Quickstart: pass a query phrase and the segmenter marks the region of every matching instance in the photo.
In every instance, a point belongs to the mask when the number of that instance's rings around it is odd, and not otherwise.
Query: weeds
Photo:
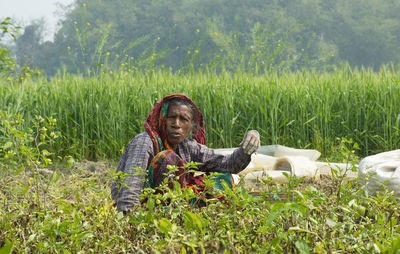
[[[182,189],[176,181],[173,190],[169,189],[166,184],[162,185],[164,194],[156,193],[151,189],[147,189],[142,196],[148,200],[126,216],[116,210],[110,198],[109,187],[113,180],[113,168],[107,167],[100,171],[89,171],[75,167],[71,169],[58,170],[56,174],[36,178],[40,186],[51,183],[46,192],[39,192],[40,197],[47,196],[45,206],[38,206],[35,199],[31,199],[31,192],[35,192],[34,186],[28,186],[27,191],[20,191],[33,176],[21,173],[16,177],[9,172],[2,171],[0,181],[2,202],[0,206],[0,250],[7,251],[11,248],[15,252],[111,252],[115,253],[140,252],[180,253],[195,252],[203,253],[216,252],[231,252],[235,253],[250,252],[269,252],[273,253],[290,252],[310,253],[339,252],[388,252],[397,246],[400,233],[398,222],[400,211],[397,207],[397,200],[388,192],[375,196],[367,195],[360,186],[353,180],[344,183],[344,187],[338,186],[336,176],[325,177],[320,181],[313,182],[294,178],[283,184],[277,184],[270,181],[263,181],[264,190],[257,195],[248,193],[242,182],[232,190],[221,191],[213,190],[225,196],[227,204],[214,199],[206,200],[207,207],[197,208],[188,202],[196,195],[189,189]],[[270,198],[277,192],[288,198]],[[330,193],[340,192],[340,199]]]

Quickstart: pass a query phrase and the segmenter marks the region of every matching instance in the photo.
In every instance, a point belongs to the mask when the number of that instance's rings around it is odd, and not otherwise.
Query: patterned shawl
[[[198,108],[190,98],[184,95],[180,94],[172,94],[166,96],[158,102],[149,115],[147,119],[144,124],[146,131],[152,139],[154,146],[156,150],[156,154],[164,150],[172,150],[170,146],[167,142],[167,139],[165,131],[165,126],[166,118],[168,110],[169,103],[171,99],[178,98],[185,100],[189,102],[193,105],[197,112],[195,115],[195,120],[199,126],[199,127],[196,133],[192,132],[192,136],[194,140],[201,144],[205,145],[206,141],[205,134],[205,126],[203,116],[201,112]]]

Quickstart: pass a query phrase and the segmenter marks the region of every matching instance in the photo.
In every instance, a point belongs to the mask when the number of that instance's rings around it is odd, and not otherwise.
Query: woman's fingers
[[[256,130],[252,130],[248,132],[247,132],[243,140],[240,145],[246,154],[250,155],[258,150],[260,146],[260,141],[259,134]]]

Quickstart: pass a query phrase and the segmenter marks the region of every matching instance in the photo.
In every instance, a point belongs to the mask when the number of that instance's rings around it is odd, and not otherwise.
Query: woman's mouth
[[[180,133],[170,133],[170,136],[174,138],[178,138],[182,136],[181,135]]]

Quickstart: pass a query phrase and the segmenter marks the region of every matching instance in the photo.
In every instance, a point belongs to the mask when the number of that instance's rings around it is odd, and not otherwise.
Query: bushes
[[[353,181],[345,183],[342,187],[329,177],[323,178],[323,182],[306,182],[302,180],[295,180],[291,186],[287,184],[275,184],[267,180],[261,183],[262,189],[258,194],[250,194],[240,185],[234,189],[223,193],[228,201],[228,206],[216,200],[209,200],[207,206],[200,209],[192,206],[186,201],[194,195],[189,190],[176,187],[175,191],[167,191],[164,195],[147,192],[147,202],[126,217],[116,211],[110,199],[109,189],[113,176],[109,168],[99,172],[92,172],[76,167],[74,169],[59,171],[54,175],[41,178],[40,181],[49,181],[50,185],[46,194],[46,203],[42,206],[38,206],[35,200],[30,198],[29,176],[23,174],[16,178],[3,172],[1,178],[1,193],[3,201],[0,206],[0,247],[8,241],[13,243],[15,252],[59,252],[74,253],[79,251],[124,253],[129,252],[153,252],[174,253],[197,252],[204,253],[226,251],[237,253],[248,252],[299,252],[303,253],[344,251],[349,252],[366,252],[385,251],[396,245],[400,232],[397,220],[399,214],[396,201],[390,193],[373,196],[368,195],[360,185]],[[19,191],[24,184],[28,184],[28,190],[24,192]],[[167,199],[171,201],[166,205],[159,205]],[[340,199],[331,194],[340,192]]]
[[[182,189],[176,181],[173,191],[163,184],[164,194],[156,193],[151,189],[146,189],[143,196],[147,201],[126,216],[116,210],[110,198],[110,187],[115,178],[113,165],[83,167],[81,163],[76,163],[73,168],[56,167],[45,170],[39,167],[49,165],[52,145],[60,134],[55,135],[55,119],[36,117],[35,130],[25,132],[20,130],[21,117],[2,112],[1,130],[4,143],[1,151],[2,167],[0,177],[0,251],[8,252],[61,252],[65,253],[88,252],[108,252],[112,253],[149,252],[179,253],[194,252],[206,253],[213,252],[234,252],[277,253],[288,252],[313,253],[345,251],[350,252],[384,252],[398,247],[400,235],[398,220],[400,214],[396,200],[391,193],[385,191],[376,195],[369,195],[356,180],[348,181],[333,171],[332,177],[324,177],[321,181],[313,182],[288,176],[288,182],[283,184],[275,183],[268,179],[260,180],[257,193],[250,193],[244,188],[243,181],[232,190],[211,190],[225,196],[227,203],[216,200],[206,200],[207,206],[199,209],[188,202],[196,197],[191,189]],[[346,146],[341,152],[347,152],[346,158],[353,158],[355,152]],[[35,142],[35,137],[39,137],[40,142]],[[354,145],[347,140],[346,145]]]

